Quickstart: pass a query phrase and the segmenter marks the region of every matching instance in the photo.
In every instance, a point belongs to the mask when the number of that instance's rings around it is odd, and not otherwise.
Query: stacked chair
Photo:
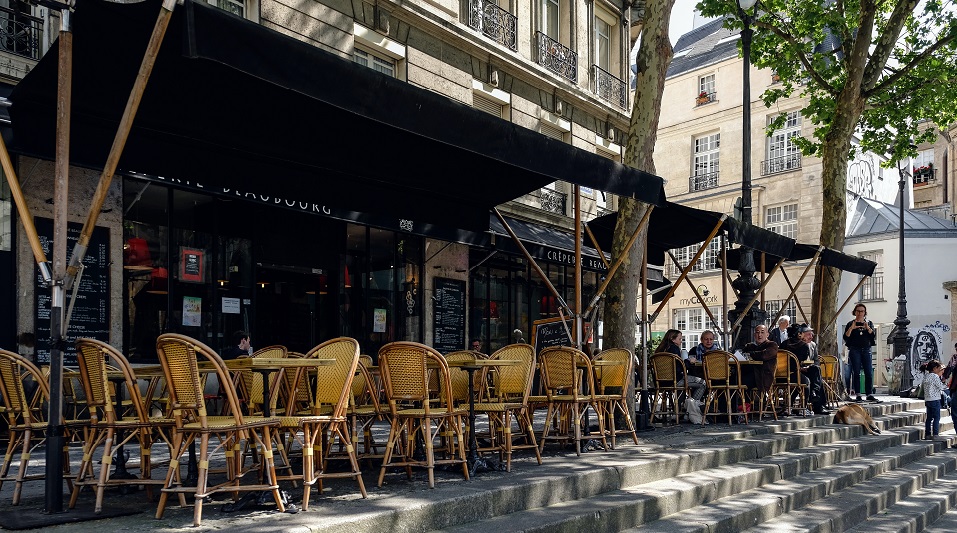
[[[192,494],[194,498],[194,527],[201,524],[203,503],[207,497],[220,492],[231,493],[235,499],[239,492],[264,491],[271,493],[279,511],[283,512],[285,508],[278,486],[272,452],[273,432],[279,428],[280,418],[260,416],[245,416],[228,370],[221,358],[205,344],[186,336],[177,334],[163,334],[157,340],[157,352],[168,386],[170,407],[173,413],[172,444],[170,467],[165,479],[156,514],[156,518],[162,518],[170,494],[177,494],[181,505],[186,506],[185,494]],[[226,416],[209,416],[206,410],[200,376],[200,359],[203,359],[203,368],[215,373],[223,387],[224,399],[230,414]],[[195,486],[186,486],[182,483],[180,466],[191,445],[199,441],[198,462],[198,479]],[[226,459],[226,481],[213,485],[209,484],[209,456],[222,451]],[[263,451],[259,464],[252,468],[244,468],[242,451],[245,440]],[[243,479],[250,471],[257,475],[256,483],[244,484]]]
[[[101,341],[83,338],[76,342],[81,385],[83,389],[90,418],[89,425],[84,432],[83,456],[70,499],[70,508],[74,508],[81,489],[85,486],[95,487],[96,495],[95,512],[100,513],[103,507],[104,492],[107,486],[125,485],[146,485],[148,498],[152,499],[152,486],[164,484],[162,479],[151,479],[151,451],[154,444],[161,441],[170,448],[171,444],[168,436],[174,425],[174,419],[149,416],[149,402],[142,398],[136,376],[127,359],[116,349]],[[140,476],[131,478],[111,477],[111,468],[114,449],[134,441],[139,445],[139,466]],[[117,399],[125,391],[130,404],[128,416],[116,411]],[[108,371],[119,375],[115,386],[111,387]],[[95,451],[101,447],[103,451],[96,462]],[[94,465],[98,463],[100,472],[95,476]],[[112,369],[107,367],[108,360]]]

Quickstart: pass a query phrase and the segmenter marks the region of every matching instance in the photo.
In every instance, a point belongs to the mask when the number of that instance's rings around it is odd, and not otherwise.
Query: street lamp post
[[[904,216],[905,190],[907,174],[903,169],[899,168],[899,192],[900,196],[899,219],[899,287],[897,316],[894,322],[895,326],[895,334],[893,342],[895,358],[903,355],[904,361],[899,391],[902,396],[912,387],[912,381],[910,347],[912,339],[907,328],[911,321],[907,317],[906,296],[904,236]]]
[[[751,179],[751,138],[750,93],[750,49],[753,31],[750,25],[754,17],[747,12],[756,5],[757,0],[737,0],[738,15],[744,25],[741,34],[743,65],[742,112],[743,117],[742,128],[742,177],[741,222],[746,225],[752,224]],[[734,308],[728,313],[732,323],[740,317],[760,286],[760,282],[755,276],[754,250],[744,245],[741,249],[738,272],[738,277],[731,283],[738,296]],[[738,350],[750,341],[751,333],[756,326],[765,322],[766,312],[755,305],[750,307],[733,341],[733,347]]]

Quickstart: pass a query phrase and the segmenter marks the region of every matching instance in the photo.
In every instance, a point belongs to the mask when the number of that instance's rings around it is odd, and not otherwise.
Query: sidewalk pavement
[[[424,469],[413,469],[412,481],[407,480],[404,470],[397,469],[387,474],[383,488],[375,487],[380,465],[367,462],[361,465],[369,498],[363,500],[354,481],[350,479],[327,480],[322,495],[314,488],[309,511],[294,514],[277,512],[274,506],[259,506],[254,503],[239,512],[225,513],[220,510],[229,500],[226,493],[215,495],[213,501],[204,505],[202,525],[196,531],[215,530],[271,532],[294,532],[323,531],[356,533],[350,522],[375,513],[429,513],[428,505],[438,500],[452,500],[479,492],[512,488],[518,492],[545,480],[572,477],[568,483],[596,482],[585,479],[588,473],[642,460],[651,452],[673,449],[692,448],[771,432],[773,421],[730,426],[726,424],[665,426],[639,433],[639,442],[636,446],[629,437],[619,436],[616,450],[584,452],[579,458],[570,447],[560,449],[555,445],[546,446],[542,465],[538,465],[529,451],[515,452],[511,473],[496,471],[479,473],[469,482],[463,481],[460,467],[450,471],[435,469],[436,489],[429,489]],[[112,532],[131,531],[178,531],[192,526],[192,507],[180,508],[175,498],[171,498],[163,519],[154,519],[156,503],[147,500],[145,490],[123,495],[116,489],[110,489],[105,496],[105,508],[139,510],[138,514],[53,526],[44,529],[55,532],[99,533],[106,529]],[[23,500],[18,509],[9,506],[14,484],[6,482],[0,492],[5,511],[20,510],[25,513],[42,513],[44,505],[44,483],[39,480],[25,483]],[[93,510],[94,492],[85,489],[78,502],[77,509]],[[286,484],[281,487],[290,493],[293,502],[299,507],[303,490]],[[43,450],[39,449],[32,454],[37,467],[33,472],[42,472]],[[154,462],[168,459],[162,446],[155,446],[153,452]],[[164,465],[154,469],[154,476],[161,477],[168,471]],[[895,397],[881,397],[887,402],[903,401]],[[64,508],[69,503],[69,495],[64,492]],[[800,418],[781,418],[782,423]],[[72,453],[79,456],[80,450],[77,446]]]

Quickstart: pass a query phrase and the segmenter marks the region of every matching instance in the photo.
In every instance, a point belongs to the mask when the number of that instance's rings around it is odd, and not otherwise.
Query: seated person
[[[224,349],[222,353],[222,358],[225,360],[248,356],[252,354],[253,350],[250,343],[249,334],[244,331],[238,330],[232,336],[232,344]]]
[[[684,365],[677,365],[676,369],[678,382],[677,385],[683,386],[686,381],[693,398],[700,403],[704,397],[706,390],[706,383],[702,378],[689,375],[685,372]],[[681,349],[682,333],[674,329],[670,329],[665,334],[654,353],[667,352],[681,357]]]
[[[759,386],[765,391],[770,389],[774,382],[774,375],[776,370],[778,345],[774,342],[769,340],[767,326],[760,324],[754,328],[754,341],[745,345],[742,352],[753,360],[764,362],[763,366],[753,366],[754,372],[743,372],[742,381],[750,390]]]
[[[716,341],[715,333],[710,330],[706,330],[700,334],[700,343],[688,353],[688,361],[693,363],[702,361],[705,353],[722,349]]]
[[[790,338],[783,348],[795,354],[799,361],[813,361],[813,364],[798,369],[794,368],[793,360],[789,365],[792,381],[797,381],[797,376],[800,375],[801,380],[808,388],[808,400],[815,414],[830,414],[825,408],[826,404],[826,397],[823,380],[819,364],[819,357],[817,345],[813,340],[814,333],[812,328],[806,324],[801,324],[793,327],[794,335]]]

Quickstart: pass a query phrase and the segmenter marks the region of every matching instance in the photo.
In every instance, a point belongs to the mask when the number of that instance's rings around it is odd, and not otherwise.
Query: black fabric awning
[[[440,223],[477,231],[487,231],[488,209],[559,179],[655,204],[664,200],[661,179],[510,123],[430,91],[413,86],[203,3],[188,0],[174,12],[120,163],[120,170],[197,183],[205,187],[304,199],[333,208],[384,214],[423,223]],[[159,10],[159,0],[125,4],[95,0],[78,0],[73,20],[74,35],[71,163],[96,169],[103,166]],[[11,94],[14,133],[12,148],[22,154],[52,159],[54,153],[58,46],[57,42]]]
[[[860,275],[871,276],[876,268],[876,262],[848,255],[826,247],[820,257],[820,264]],[[786,261],[805,261],[813,258],[819,247],[814,245],[797,243],[790,254],[786,257]],[[732,249],[727,252],[729,270],[737,270],[739,265],[740,249]],[[765,263],[765,273],[769,273],[782,256],[768,253]],[[758,257],[755,257],[755,267],[760,271],[761,267]]]
[[[574,266],[575,262],[575,239],[572,233],[540,224],[525,221],[511,217],[505,216],[506,222],[519,238],[532,257],[538,260]],[[496,236],[494,248],[511,253],[520,253],[519,249],[512,240],[498,218],[492,215],[489,221],[490,231]],[[607,270],[599,255],[598,251],[591,247],[582,246],[582,269],[603,272]]]
[[[705,241],[718,223],[722,215],[716,212],[698,209],[666,201],[662,206],[655,208],[651,215],[648,232],[649,264],[664,265],[665,257],[668,250],[696,244]],[[729,217],[722,224],[722,229],[728,231],[730,242],[748,246],[756,250],[779,255],[789,255],[794,245],[793,240],[756,226],[743,224]],[[618,213],[616,212],[591,220],[588,224],[602,249],[610,250]]]

